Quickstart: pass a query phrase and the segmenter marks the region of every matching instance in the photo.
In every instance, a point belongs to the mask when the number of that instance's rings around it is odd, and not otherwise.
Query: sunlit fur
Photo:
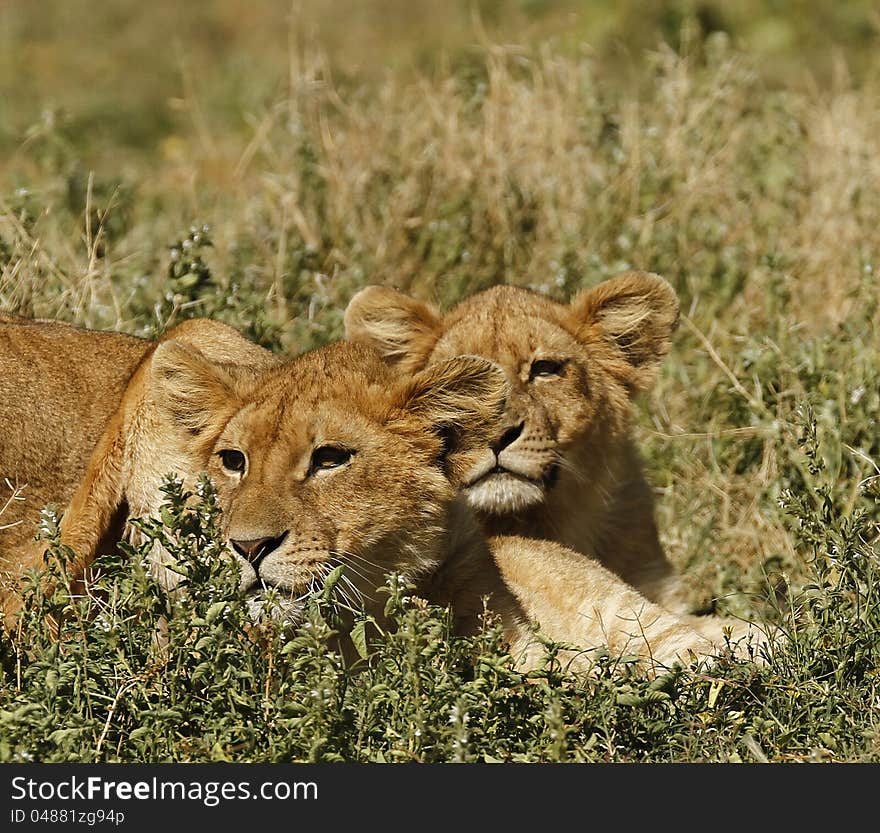
[[[335,598],[361,606],[382,622],[385,597],[377,591],[389,570],[407,577],[427,600],[450,606],[457,633],[472,633],[478,628],[485,601],[498,616],[519,667],[532,668],[544,653],[530,623],[536,622],[547,637],[586,649],[564,653],[578,668],[591,668],[591,649],[601,646],[640,657],[651,669],[714,652],[723,640],[721,623],[705,634],[652,602],[597,563],[556,543],[519,536],[486,537],[460,489],[503,420],[503,404],[510,390],[502,370],[482,358],[460,357],[436,363],[416,374],[397,374],[369,347],[342,342],[278,365],[259,368],[210,361],[193,345],[170,341],[155,348],[133,377],[62,520],[62,539],[76,551],[80,570],[88,566],[121,510],[126,517],[157,515],[162,498],[159,486],[168,471],[176,471],[190,488],[205,470],[216,484],[225,538],[231,544],[270,538],[275,543],[256,566],[236,554],[242,570],[241,588],[253,613],[297,621],[305,600],[339,564],[345,568]],[[315,450],[329,445],[353,452],[339,465],[315,469]],[[226,471],[220,451],[238,449],[248,460],[243,471]],[[738,624],[732,636],[763,640],[760,632]],[[161,552],[154,552],[157,574],[162,576]]]
[[[185,345],[197,341],[203,354],[214,361],[260,366],[277,362],[273,355],[242,337],[236,330],[222,323],[204,319],[189,320],[173,327],[156,341],[110,332],[88,330],[62,323],[0,314],[0,491],[0,507],[17,487],[19,499],[9,501],[0,517],[0,607],[12,615],[20,606],[16,586],[24,571],[41,565],[45,544],[35,539],[41,509],[48,504],[64,509],[84,476],[91,452],[100,441],[107,443],[113,432],[102,439],[102,434],[113,419],[123,419],[117,411],[131,377],[143,380],[144,367],[159,342],[174,340]],[[108,532],[108,541],[89,541],[89,550],[101,545],[110,546],[122,531],[121,518],[102,517],[99,526]],[[109,470],[124,462],[120,457],[107,453],[102,459]],[[115,495],[107,494],[107,502],[115,506]],[[128,390],[133,394],[140,383],[136,381]],[[104,451],[115,450],[112,443]]]
[[[367,287],[352,298],[345,315],[347,338],[377,347],[390,364],[410,373],[460,354],[477,355],[491,360],[503,368],[511,388],[502,427],[464,480],[463,491],[489,534],[513,534],[556,541],[602,562],[652,600],[681,613],[688,605],[686,589],[661,547],[654,518],[653,500],[631,433],[632,398],[652,385],[678,321],[678,302],[671,286],[659,276],[631,271],[579,292],[568,304],[513,286],[497,286],[465,299],[444,314],[428,304],[385,287]],[[558,372],[535,373],[543,368],[558,366]]]

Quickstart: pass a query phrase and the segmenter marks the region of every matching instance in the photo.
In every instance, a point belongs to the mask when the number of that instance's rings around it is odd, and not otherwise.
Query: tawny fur
[[[491,362],[473,357],[450,358],[411,376],[396,374],[372,348],[342,342],[265,369],[213,362],[191,344],[169,341],[155,347],[132,379],[94,454],[62,522],[62,539],[77,552],[79,569],[89,565],[122,507],[129,516],[156,515],[161,503],[160,483],[166,474],[176,472],[191,489],[199,472],[206,471],[216,483],[224,532],[241,570],[241,587],[254,611],[297,620],[304,596],[338,564],[346,565],[346,586],[380,622],[385,600],[375,592],[389,570],[405,575],[429,601],[451,605],[458,633],[474,632],[487,596],[522,668],[532,667],[543,653],[529,623],[537,621],[548,638],[590,648],[605,646],[641,657],[653,669],[713,652],[723,639],[720,625],[711,639],[651,602],[600,565],[555,543],[514,536],[486,538],[459,489],[499,426],[509,389],[503,372]],[[164,569],[165,552],[153,551],[155,576],[173,588],[177,575]],[[226,467],[229,451],[245,455],[241,471]],[[578,668],[591,666],[587,652],[569,655]],[[269,542],[256,558],[248,548],[260,541]]]
[[[0,483],[4,502],[19,487],[22,500],[11,501],[0,517],[0,603],[8,614],[18,609],[17,580],[30,568],[39,566],[46,545],[35,539],[40,512],[48,504],[64,510],[82,480],[96,443],[104,443],[94,465],[104,468],[101,483],[111,483],[110,472],[120,463],[119,436],[113,431],[104,432],[116,412],[127,386],[132,395],[141,386],[146,364],[157,344],[170,339],[196,344],[215,361],[264,364],[276,361],[271,353],[251,343],[232,328],[214,320],[198,319],[182,322],[155,341],[112,332],[93,331],[58,322],[27,319],[5,314],[0,317]],[[122,517],[104,517],[99,525],[111,535],[121,530]]]
[[[687,589],[663,551],[654,518],[653,498],[631,433],[632,397],[652,385],[678,322],[679,305],[672,287],[659,276],[642,272],[628,272],[581,291],[567,304],[558,303],[531,291],[500,285],[465,299],[444,315],[431,305],[384,287],[370,286],[353,296],[344,316],[348,339],[377,347],[389,363],[410,374],[455,355],[480,355],[503,367],[511,389],[501,432],[491,440],[463,488],[488,534],[512,534],[555,541],[599,561],[653,601],[681,614],[688,609]]]

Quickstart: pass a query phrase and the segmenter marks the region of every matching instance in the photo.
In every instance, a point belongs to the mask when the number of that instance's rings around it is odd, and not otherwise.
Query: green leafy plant
[[[693,583],[693,606],[770,623],[784,634],[763,664],[727,659],[650,678],[624,658],[598,655],[593,673],[577,679],[560,661],[562,646],[547,644],[543,668],[526,676],[514,668],[492,617],[474,637],[455,637],[447,611],[424,604],[393,575],[386,585],[388,628],[346,608],[344,570],[310,597],[297,627],[253,622],[219,535],[216,503],[207,484],[192,496],[171,480],[162,518],[138,522],[135,537],[98,561],[85,591],[66,582],[69,553],[58,542],[57,513],[43,518],[48,553],[41,580],[31,576],[19,627],[0,641],[0,760],[82,761],[878,761],[877,694],[880,606],[877,595],[880,452],[880,373],[875,254],[880,248],[878,106],[868,3],[838,4],[811,18],[759,2],[646,12],[643,4],[593,4],[575,31],[565,3],[495,4],[483,24],[503,30],[521,11],[543,26],[564,19],[564,38],[474,50],[471,23],[444,3],[417,4],[458,46],[429,73],[390,65],[392,53],[421,54],[420,66],[434,66],[416,27],[382,51],[382,73],[350,69],[354,20],[319,44],[286,29],[266,0],[249,28],[212,17],[224,38],[190,38],[184,76],[157,16],[140,15],[130,42],[118,35],[121,1],[105,17],[47,13],[45,3],[11,8],[1,60],[32,67],[1,90],[0,310],[152,336],[187,316],[217,317],[279,353],[305,351],[342,336],[343,309],[354,292],[369,283],[389,283],[447,308],[478,288],[506,281],[561,299],[626,268],[650,269],[670,279],[681,298],[682,322],[655,389],[635,405],[634,430],[656,498],[657,522],[670,559]],[[124,102],[104,84],[110,26],[120,67],[150,59],[151,73],[130,75]],[[146,558],[155,544],[171,552],[181,587],[171,594],[151,577]],[[838,66],[829,86],[827,32],[847,40],[850,76]],[[245,66],[217,58],[231,39],[255,58]],[[184,30],[201,31],[208,13],[176,8]],[[797,81],[805,63],[817,74],[808,86]],[[88,65],[90,82],[62,69]],[[79,34],[56,30],[63,19]]]

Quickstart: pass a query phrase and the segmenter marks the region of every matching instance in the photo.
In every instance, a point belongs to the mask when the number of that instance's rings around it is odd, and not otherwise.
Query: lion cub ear
[[[632,393],[648,389],[655,381],[660,364],[670,349],[671,339],[679,321],[679,304],[674,289],[665,279],[653,273],[634,271],[613,277],[577,294],[570,306],[577,334],[582,341],[589,341],[597,337],[619,350],[619,360],[613,363],[612,370]]]
[[[235,379],[225,369],[211,362],[195,348],[173,339],[158,345],[151,356],[148,387],[158,408],[172,423],[180,426],[193,437],[200,435],[217,420],[218,413],[225,415],[237,400]]]
[[[368,286],[352,296],[344,315],[344,321],[347,340],[366,344],[377,349],[389,365],[401,365],[408,369],[415,369],[421,359],[427,356],[437,340],[439,328],[439,313],[434,307],[397,291],[383,286]]]
[[[402,387],[398,394],[399,407],[408,415],[433,427],[442,440],[442,458],[446,474],[455,486],[459,486],[466,474],[499,431],[510,386],[503,370],[491,361],[475,356],[459,356],[430,366],[411,377]]]

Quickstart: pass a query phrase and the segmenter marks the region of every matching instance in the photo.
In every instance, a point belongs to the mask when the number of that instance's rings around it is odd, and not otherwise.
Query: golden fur
[[[644,272],[627,272],[580,292],[566,305],[530,291],[510,286],[497,286],[463,300],[444,315],[432,306],[385,287],[369,286],[353,297],[344,315],[348,339],[377,347],[389,363],[409,374],[456,355],[477,355],[502,366],[511,387],[504,420],[463,482],[464,493],[489,534],[512,534],[554,541],[599,560],[648,598],[678,613],[687,610],[687,592],[661,547],[654,518],[652,492],[644,476],[630,428],[633,396],[651,387],[678,322],[679,308],[673,288],[661,277]]]
[[[344,341],[264,369],[214,362],[192,345],[171,340],[157,345],[135,374],[90,461],[81,484],[62,519],[62,539],[76,551],[79,571],[116,535],[112,524],[121,516],[157,515],[162,498],[159,485],[166,474],[176,472],[193,489],[197,473],[206,471],[216,484],[228,550],[241,567],[241,587],[256,618],[265,614],[297,621],[305,598],[339,563],[346,566],[344,586],[380,622],[385,601],[375,592],[389,570],[403,574],[428,601],[451,605],[458,633],[476,629],[485,596],[499,617],[518,663],[529,668],[543,652],[529,624],[537,620],[548,637],[590,648],[607,644],[613,651],[638,655],[653,667],[713,652],[722,639],[720,623],[710,639],[679,618],[653,604],[602,566],[555,543],[512,536],[486,538],[459,489],[499,427],[508,388],[503,371],[484,359],[457,356],[409,376],[394,373],[373,349]],[[166,568],[167,552],[154,550],[150,558],[155,575],[171,588],[179,576]],[[589,666],[584,654],[574,653],[573,662]]]
[[[28,319],[2,314],[0,318],[0,487],[5,490],[0,506],[7,505],[0,517],[0,602],[8,613],[17,609],[16,581],[28,569],[39,565],[45,546],[35,539],[40,512],[44,506],[65,507],[82,479],[92,451],[118,407],[127,385],[143,366],[159,343],[170,339],[197,345],[212,360],[262,364],[276,361],[270,353],[246,340],[230,326],[204,319],[185,321],[165,333],[157,342],[118,333],[88,330],[58,322]],[[123,518],[118,518],[109,535],[121,532]],[[9,500],[16,491],[19,499]]]

